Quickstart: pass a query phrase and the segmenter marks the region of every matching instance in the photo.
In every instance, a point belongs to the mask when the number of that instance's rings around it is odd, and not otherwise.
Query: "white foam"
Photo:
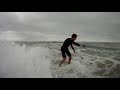
[[[40,47],[28,48],[26,50],[25,46],[19,47],[21,46],[13,46],[13,44],[1,42],[0,45],[0,77],[7,78],[5,77],[10,78],[51,78],[52,76],[50,70],[50,63],[48,58],[47,58],[49,55],[49,50],[43,47],[39,46]]]

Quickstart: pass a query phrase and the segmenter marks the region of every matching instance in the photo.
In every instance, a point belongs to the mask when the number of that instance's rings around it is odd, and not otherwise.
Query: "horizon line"
[[[7,41],[20,42],[65,42],[63,41],[45,41],[33,40],[0,40],[1,41]],[[120,43],[120,41],[75,41],[78,42],[100,42],[113,43]]]

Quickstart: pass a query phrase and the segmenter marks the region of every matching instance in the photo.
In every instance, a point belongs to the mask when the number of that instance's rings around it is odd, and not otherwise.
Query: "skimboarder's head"
[[[71,38],[74,42],[76,40],[77,36],[76,34],[72,34]]]

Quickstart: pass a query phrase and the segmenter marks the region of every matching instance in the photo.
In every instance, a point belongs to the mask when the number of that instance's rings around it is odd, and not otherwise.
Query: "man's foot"
[[[60,63],[59,66],[60,67],[61,67]]]
[[[67,63],[70,64],[70,62]]]
[[[59,65],[60,68],[62,64],[63,63],[64,63],[66,59],[67,58],[64,58]]]

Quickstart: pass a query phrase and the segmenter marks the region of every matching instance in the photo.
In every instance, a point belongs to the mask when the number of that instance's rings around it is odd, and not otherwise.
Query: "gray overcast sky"
[[[57,41],[62,40],[62,41],[68,37],[69,37],[74,33],[78,34],[77,42],[78,41],[115,41],[113,42],[117,41],[120,42],[120,12],[0,12],[0,40],[35,40],[50,41],[52,40]]]

